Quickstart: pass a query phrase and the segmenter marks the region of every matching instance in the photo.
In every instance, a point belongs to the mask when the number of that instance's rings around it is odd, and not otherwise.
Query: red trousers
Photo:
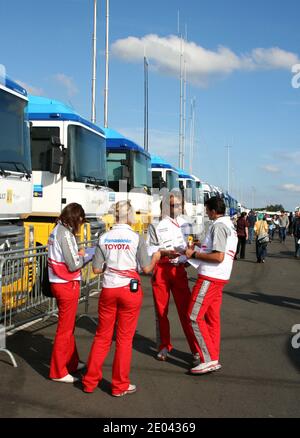
[[[65,376],[69,373],[75,372],[77,369],[79,359],[76,346],[74,334],[75,326],[75,321],[80,290],[80,281],[71,281],[67,283],[51,283],[51,290],[54,297],[56,298],[58,307],[58,323],[52,354],[50,366],[50,378],[61,378]]]
[[[222,301],[222,293],[224,286],[228,282],[199,277],[197,282],[193,289],[188,313],[197,343],[197,350],[200,355],[200,359],[202,363],[219,360],[220,350],[220,339],[221,335],[220,324],[220,313]]]
[[[97,330],[88,360],[88,369],[82,381],[86,392],[92,392],[97,386],[102,377],[102,367],[106,357],[110,350],[115,324],[116,322],[116,348],[113,362],[112,377],[112,393],[117,394],[127,390],[130,383],[129,379],[132,351],[132,343],[135,332],[142,303],[143,292],[140,286],[138,292],[135,293],[131,292],[129,286],[117,288],[103,288],[99,299],[98,312],[99,320]]]
[[[152,285],[157,321],[157,346],[159,351],[164,348],[167,348],[169,352],[173,348],[170,339],[170,326],[168,316],[168,309],[170,297],[170,292],[172,292],[182,327],[190,347],[191,351],[193,354],[197,352],[196,342],[193,331],[191,327],[188,315],[188,308],[191,296],[191,293],[188,284],[188,280],[186,271],[183,265],[173,265],[169,263],[165,263],[163,264],[157,264],[154,271],[152,281]]]

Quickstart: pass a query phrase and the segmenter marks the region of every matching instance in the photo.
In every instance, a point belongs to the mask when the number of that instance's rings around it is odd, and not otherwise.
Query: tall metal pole
[[[105,61],[105,79],[104,100],[104,127],[107,128],[108,126],[108,95],[109,73],[109,0],[106,0],[106,40]]]
[[[190,172],[192,175],[193,171],[193,166],[194,150],[195,130],[195,104],[196,100],[194,97],[191,101],[191,110],[190,129],[190,167]]]
[[[183,40],[181,35],[180,44],[180,120],[179,141],[179,167],[182,168],[184,167],[183,162]]]
[[[187,85],[187,65],[186,61],[185,50],[187,39],[187,26],[185,26],[185,38],[183,44],[183,60],[184,64],[183,71],[183,130],[182,151],[182,160],[183,164],[182,168],[186,167],[185,166],[185,162],[186,142],[186,105]]]
[[[183,164],[182,168],[186,167],[185,166],[185,159],[186,139],[186,98],[187,90],[186,71],[186,61],[184,57],[183,81],[183,133],[182,138],[183,136],[182,143],[182,160]]]
[[[94,17],[93,38],[93,51],[92,72],[92,94],[91,113],[91,121],[96,124],[96,54],[97,24],[97,0],[94,0]]]
[[[148,64],[147,59],[144,55],[144,149],[148,152],[149,147],[148,144]]]

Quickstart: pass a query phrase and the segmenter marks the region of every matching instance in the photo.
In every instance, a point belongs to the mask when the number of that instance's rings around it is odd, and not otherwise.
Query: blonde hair
[[[120,201],[115,204],[113,211],[114,216],[115,216],[116,223],[126,223],[129,225],[131,225],[135,223],[135,211],[133,207],[132,206],[130,201]]]

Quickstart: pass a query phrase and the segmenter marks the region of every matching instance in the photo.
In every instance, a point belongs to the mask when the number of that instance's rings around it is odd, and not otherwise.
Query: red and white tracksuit
[[[221,331],[220,324],[220,312],[222,301],[222,294],[224,286],[229,282],[237,246],[237,234],[229,217],[221,217],[214,222],[211,227],[201,248],[201,252],[210,253],[215,249],[215,245],[214,240],[217,232],[216,225],[221,224],[225,227],[225,231],[227,235],[224,252],[225,256],[223,262],[218,264],[209,262],[201,262],[198,269],[198,279],[196,284],[193,289],[188,312],[191,324],[196,341],[196,347],[202,363],[219,360]]]
[[[188,283],[187,274],[184,265],[187,259],[184,255],[172,261],[166,257],[161,259],[154,269],[152,280],[152,285],[156,316],[156,327],[157,347],[159,351],[166,347],[170,352],[173,347],[171,343],[170,330],[170,326],[168,316],[168,309],[170,297],[170,292],[172,292],[182,327],[191,350],[193,354],[197,351],[195,343],[195,338],[188,316],[188,310],[191,294]],[[185,249],[187,245],[186,241],[188,236],[191,232],[190,225],[181,217],[173,219],[167,216],[158,223],[154,230],[153,226],[149,228],[148,239],[149,253],[156,251],[158,248],[170,250],[177,248]]]
[[[78,255],[78,249],[75,237],[70,230],[59,223],[50,234],[48,242],[48,260],[49,280],[51,284],[51,290],[53,295],[56,299],[58,307],[58,323],[52,352],[49,378],[54,379],[65,377],[69,373],[76,372],[79,359],[74,336],[76,314],[80,292],[80,282],[81,276],[80,269],[83,264],[83,258]]]
[[[151,261],[147,253],[145,243],[142,237],[135,233],[129,225],[118,224],[100,238],[93,263],[94,267],[100,268],[105,261],[106,267],[104,274],[103,287],[99,300],[98,312],[99,320],[97,330],[88,360],[88,369],[82,381],[86,392],[93,392],[102,378],[102,367],[111,346],[114,329],[116,324],[116,347],[113,364],[112,375],[112,394],[118,394],[127,390],[130,383],[129,377],[132,352],[132,344],[142,303],[143,294],[137,269],[137,262],[143,267],[148,266]],[[138,292],[130,292],[130,279],[139,279]]]

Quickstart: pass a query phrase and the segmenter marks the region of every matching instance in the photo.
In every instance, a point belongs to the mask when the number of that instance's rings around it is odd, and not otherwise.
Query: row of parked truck
[[[160,202],[163,191],[177,189],[183,192],[185,214],[189,217],[195,228],[195,232],[201,233],[204,229],[205,217],[204,201],[211,196],[223,196],[227,209],[227,214],[235,214],[240,207],[236,200],[216,187],[206,184],[197,177],[173,166],[161,158],[150,154],[134,142],[114,130],[102,128],[84,119],[70,107],[58,101],[42,97],[28,96],[25,89],[7,78],[0,80],[0,253],[32,247],[45,244],[56,219],[66,204],[76,202],[82,204],[88,221],[82,228],[80,239],[85,240],[92,240],[113,224],[113,218],[110,214],[111,205],[120,200],[129,199],[136,211],[136,231],[143,233],[150,222],[158,219],[160,212]]]

